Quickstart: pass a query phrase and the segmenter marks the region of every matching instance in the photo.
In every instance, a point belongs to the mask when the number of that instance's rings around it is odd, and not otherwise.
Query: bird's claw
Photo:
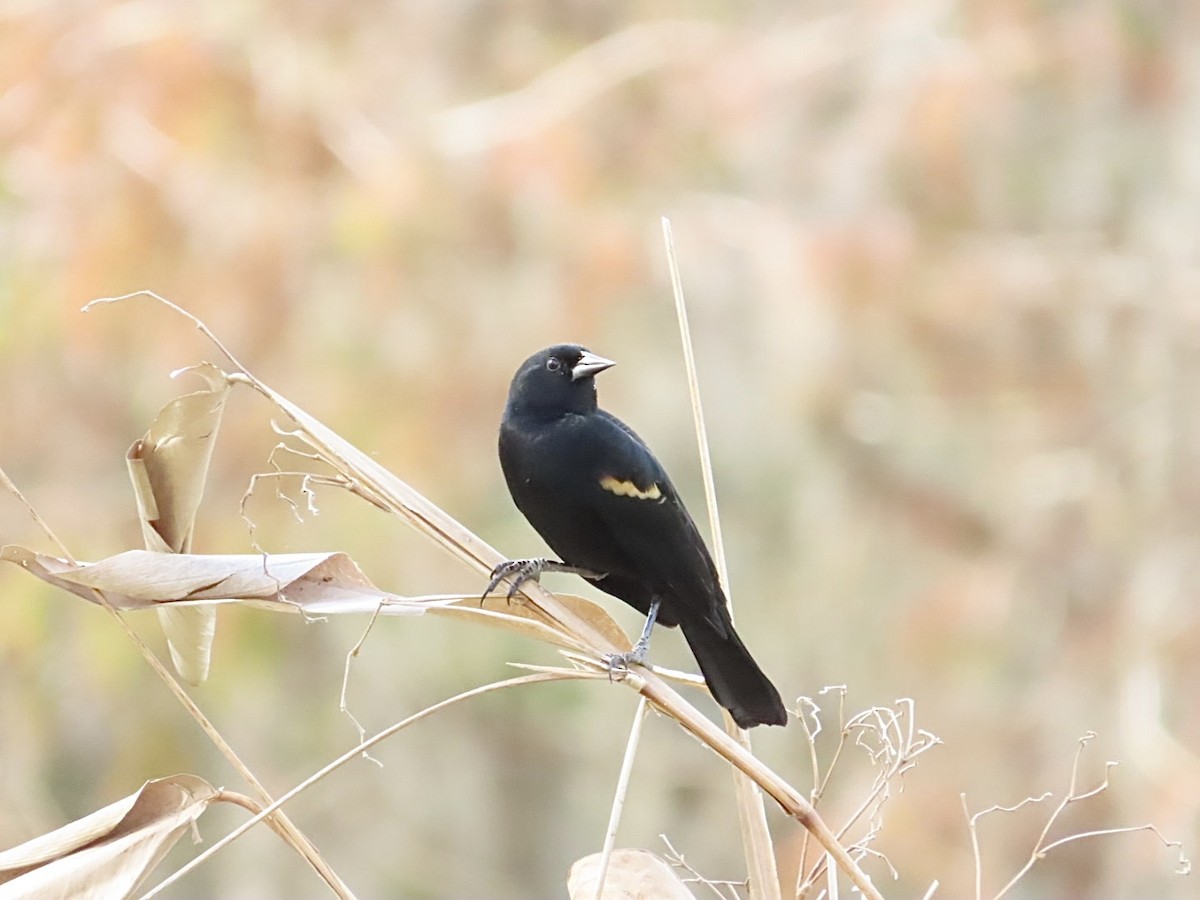
[[[492,570],[490,580],[481,597],[481,604],[505,578],[513,578],[505,599],[510,602],[514,596],[527,581],[540,581],[540,575],[547,561],[540,559],[519,559],[508,560],[499,564]]]
[[[492,570],[490,580],[481,598],[481,604],[504,578],[513,578],[506,598],[511,602],[513,597],[527,581],[540,581],[540,577],[543,572],[560,572],[578,575],[590,580],[599,580],[605,578],[607,574],[580,567],[574,566],[551,559],[536,558],[528,559],[509,560],[501,563]]]

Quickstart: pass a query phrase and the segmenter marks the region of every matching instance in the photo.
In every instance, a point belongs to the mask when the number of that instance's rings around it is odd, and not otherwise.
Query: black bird
[[[667,475],[644,442],[623,422],[598,407],[594,376],[615,364],[577,345],[565,344],[547,348],[526,359],[513,378],[500,430],[499,456],[509,490],[518,508],[562,561],[539,559],[509,561],[495,568],[485,596],[504,578],[511,578],[510,597],[526,580],[537,579],[543,571],[567,571],[590,578],[601,589],[647,615],[646,626],[633,651],[614,661],[617,665],[644,661],[654,621],[668,627],[680,626],[715,699],[743,729],[760,724],[786,725],[787,715],[779,693],[758,666],[735,631],[713,561],[693,521]]]

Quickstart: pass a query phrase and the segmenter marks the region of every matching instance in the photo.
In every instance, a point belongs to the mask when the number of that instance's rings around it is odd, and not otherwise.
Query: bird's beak
[[[593,376],[616,364],[614,361],[599,356],[584,350],[579,360],[572,369],[572,381],[577,381],[583,378]]]

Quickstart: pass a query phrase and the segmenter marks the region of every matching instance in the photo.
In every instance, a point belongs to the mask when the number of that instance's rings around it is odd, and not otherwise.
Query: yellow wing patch
[[[603,489],[619,496],[625,496],[637,499],[648,500],[659,500],[663,497],[658,484],[652,484],[645,490],[639,488],[634,482],[627,480],[622,480],[607,474],[600,479],[600,485]]]

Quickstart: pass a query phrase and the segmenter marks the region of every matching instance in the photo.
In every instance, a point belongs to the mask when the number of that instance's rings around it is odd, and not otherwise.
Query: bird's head
[[[616,364],[575,344],[561,344],[543,349],[527,359],[518,370],[510,386],[509,401],[511,406],[527,411],[542,411],[553,414],[573,412],[584,413],[595,410],[597,405],[594,375]]]

